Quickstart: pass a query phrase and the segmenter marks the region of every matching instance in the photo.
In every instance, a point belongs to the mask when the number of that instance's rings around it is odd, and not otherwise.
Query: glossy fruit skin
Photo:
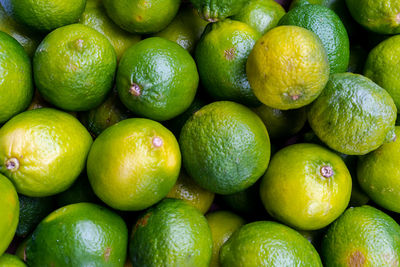
[[[119,64],[116,80],[117,89],[121,100],[126,107],[136,114],[158,121],[162,121],[170,119],[182,113],[189,107],[195,96],[198,85],[199,79],[196,65],[193,59],[186,50],[174,42],[158,37],[151,37],[140,42],[129,48],[123,56]]]
[[[71,0],[67,1],[59,0],[46,0],[42,1],[26,0],[8,0],[3,2],[4,7],[9,14],[16,20],[32,29],[40,31],[47,32],[60,27],[77,22],[84,10],[86,2],[86,0]]]
[[[220,260],[221,266],[226,267],[246,266],[250,267],[263,266],[322,266],[321,259],[313,246],[300,234],[296,231],[284,225],[275,222],[267,221],[260,221],[247,224],[238,229],[222,247],[220,253]]]
[[[35,83],[40,93],[44,99],[59,108],[70,111],[83,111],[92,109],[102,103],[105,99],[112,86],[117,64],[115,51],[113,47],[106,37],[97,31],[87,26],[80,24],[72,24],[55,30],[45,37],[37,49],[33,59],[33,68]]]
[[[221,211],[212,212],[207,214],[206,217],[211,230],[213,242],[213,253],[211,262],[209,267],[216,267],[220,266],[219,261],[219,257],[220,249],[225,242],[230,238],[233,233],[245,223],[244,219],[233,213],[228,211],[221,210]]]
[[[298,7],[290,11],[280,19],[279,25],[293,25],[302,27],[315,33],[321,40],[326,51],[330,67],[330,73],[340,73],[346,71],[349,63],[350,49],[349,38],[346,30],[338,15],[336,15],[334,11],[326,7],[318,5],[303,5],[305,6]]]
[[[70,186],[83,170],[88,152],[92,143],[92,138],[83,125],[81,125],[77,119],[66,113],[58,110],[47,108],[42,108],[24,112],[14,117],[3,126],[0,130],[0,172],[11,180],[14,184],[18,193],[33,197],[43,197],[55,194],[64,191]]]
[[[185,201],[193,206],[199,210],[203,215],[207,212],[211,206],[213,202],[215,194],[209,191],[204,189],[195,183],[193,179],[187,175],[184,171],[181,171],[177,181],[166,197],[169,198],[180,199]]]
[[[24,26],[17,23],[12,17],[7,14],[2,5],[0,0],[0,30],[8,34],[18,41],[22,46],[29,57],[32,57],[35,51],[41,40],[41,35],[30,31]]]
[[[26,249],[27,262],[29,266],[76,266],[124,266],[126,256],[128,237],[128,230],[124,221],[117,215],[111,211],[103,207],[89,203],[79,203],[66,206],[55,211],[46,217],[38,226],[33,233],[32,238],[28,241]]]
[[[181,156],[177,140],[170,131],[157,122],[146,119],[135,118],[122,121],[105,130],[95,141],[90,151],[87,162],[87,172],[89,180],[96,195],[109,206],[121,210],[143,210],[158,202],[167,195],[177,180],[181,165]]]
[[[318,145],[304,143],[291,145],[280,150],[272,157],[270,165],[266,173],[262,179],[260,187],[260,193],[262,201],[269,214],[286,224],[300,230],[316,230],[325,227],[341,215],[346,208],[350,199],[352,184],[351,176],[345,164],[338,155]],[[325,176],[323,172],[324,168],[330,168],[331,173]]]
[[[14,187],[10,181],[4,176],[0,174],[0,215],[2,219],[0,221],[0,237],[1,235],[0,244],[0,255],[2,255],[6,249],[7,249],[13,238],[18,224],[19,214],[19,202],[17,193]]]
[[[20,259],[14,255],[8,254],[6,253],[0,256],[0,266],[3,267],[27,267],[27,265]]]
[[[394,142],[388,143],[383,145],[376,150],[362,157],[360,157],[357,166],[357,178],[362,188],[373,201],[385,209],[400,213],[400,208],[398,204],[400,200],[400,171],[398,167],[400,163],[400,127],[396,125],[395,132],[397,138]]]
[[[120,27],[128,32],[142,34],[146,34],[158,32],[165,28],[173,19],[177,13],[181,2],[180,0],[151,0],[147,1],[137,0],[104,0],[103,3],[109,17]]]
[[[245,23],[228,19],[210,24],[206,28],[199,42],[196,47],[195,56],[196,61],[199,71],[200,79],[203,86],[212,97],[217,100],[229,100],[252,106],[256,106],[261,104],[253,93],[246,75],[245,67],[247,59],[253,47],[260,35],[251,27]]]
[[[110,42],[114,48],[116,53],[117,59],[119,61],[125,51],[131,46],[135,44],[141,40],[141,37],[138,35],[130,33],[122,29],[113,22],[107,15],[104,7],[102,3],[96,0],[88,0],[85,10],[79,20],[79,23],[83,24],[92,28],[103,34]]]
[[[246,0],[221,0],[217,1],[209,0],[189,0],[197,10],[200,16],[205,20],[210,22],[214,22],[225,19],[227,17],[237,14],[246,3]]]
[[[256,30],[262,35],[271,29],[278,25],[278,23],[282,16],[286,13],[284,8],[274,0],[250,0],[237,14],[231,17],[231,19],[243,22],[254,28]]]
[[[208,22],[207,22],[200,18],[195,10],[190,7],[186,6],[182,6],[178,13],[172,22],[163,30],[152,35],[156,37],[161,37],[175,42],[180,45],[189,52],[192,53],[194,52],[196,45],[199,40]]]
[[[270,156],[270,143],[267,131],[264,125],[259,117],[249,109],[242,105],[233,102],[225,101],[220,101],[206,105],[194,114],[185,124],[181,132],[179,141],[182,154],[184,167],[190,176],[202,187],[219,194],[232,194],[238,192],[247,188],[256,182],[266,170]]]
[[[173,199],[165,199],[148,210],[140,217],[133,229],[130,239],[129,253],[133,266],[193,266],[204,267],[209,266],[212,253],[212,241],[211,232],[205,217],[195,208],[181,200]]]
[[[291,109],[296,109],[304,106],[315,100],[324,88],[329,77],[329,65],[326,52],[321,41],[313,32],[297,26],[279,26],[269,31],[257,41],[247,60],[246,70],[248,79],[255,95],[262,103],[273,108],[284,110]]]
[[[397,74],[400,70],[399,64],[398,63],[400,59],[399,52],[400,54],[400,47],[399,43],[400,37],[396,35],[385,40],[371,50],[367,58],[364,70],[364,75],[372,80],[386,90],[392,97],[399,112],[400,109],[400,79]]]
[[[33,86],[31,66],[30,60],[23,48],[17,41],[7,34],[3,32],[0,32],[0,67],[2,71],[0,75],[0,125],[15,115],[21,112],[27,108],[33,96]]]
[[[397,112],[395,104],[389,94],[382,88],[367,78],[361,75],[348,73],[332,74],[328,83],[320,97],[308,108],[308,120],[316,135],[327,145],[331,148],[339,152],[349,155],[364,155],[376,149],[384,143],[393,141],[394,137],[394,126]]]
[[[374,32],[382,34],[395,34],[400,33],[400,3],[395,0],[346,0],[347,6],[353,18],[360,24],[367,29]]]
[[[370,206],[366,205],[361,207],[350,208],[337,220],[331,225],[323,239],[321,255],[325,266],[329,267],[334,266],[397,266],[400,259],[400,226],[389,216],[383,212]]]

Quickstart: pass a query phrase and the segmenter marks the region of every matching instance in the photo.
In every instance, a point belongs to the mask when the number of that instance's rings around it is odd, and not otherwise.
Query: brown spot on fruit
[[[235,57],[235,48],[232,48],[225,50],[224,53],[226,59],[229,60],[233,60]]]
[[[109,247],[107,247],[104,253],[104,258],[106,262],[109,260],[111,252],[111,248]]]
[[[353,267],[363,267],[365,263],[366,260],[365,257],[361,251],[355,250],[348,258],[348,266]]]
[[[137,223],[138,225],[143,227],[147,225],[149,217],[151,216],[151,213],[147,213],[147,214],[143,216],[143,217],[139,219]]]
[[[140,96],[141,94],[141,89],[139,85],[135,83],[132,83],[130,88],[129,89],[129,93],[132,95],[136,96]]]

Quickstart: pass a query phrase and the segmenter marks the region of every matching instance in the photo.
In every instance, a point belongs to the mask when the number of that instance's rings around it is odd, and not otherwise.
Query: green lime
[[[229,100],[253,106],[260,105],[260,103],[253,93],[247,78],[245,68],[247,59],[255,43],[260,36],[252,27],[242,22],[226,19],[220,22],[209,24],[196,47],[195,58],[198,66],[201,82],[204,87],[213,98],[219,100]]]
[[[272,140],[273,139],[280,139],[289,137],[294,135],[298,133],[304,126],[307,120],[306,109],[304,108],[289,110],[281,110],[272,108],[265,105],[262,105],[252,110],[261,118],[265,125]]]
[[[279,26],[269,31],[257,41],[247,61],[247,76],[254,93],[258,99],[266,105],[273,108],[285,110],[299,108],[308,104],[315,100],[324,88],[329,78],[329,65],[325,49],[321,41],[316,34],[306,29],[296,26]]]
[[[369,78],[386,90],[390,94],[394,101],[396,105],[398,111],[400,111],[400,77],[397,75],[400,71],[400,67],[399,63],[400,57],[400,35],[397,35],[385,40],[378,45],[373,49],[369,53],[365,66],[364,71],[365,76]]]
[[[123,266],[126,258],[128,237],[128,230],[124,222],[118,215],[103,207],[88,203],[78,203],[61,208],[53,212],[44,219],[38,226],[33,233],[32,238],[28,240],[26,251],[27,264],[32,267],[55,266]]]
[[[260,178],[267,168],[270,156],[270,143],[267,131],[261,119],[253,112],[245,106],[233,102],[225,101],[219,101],[205,106],[198,111],[187,121],[182,130],[179,141],[183,159],[183,163],[187,172],[199,185],[208,190],[220,194],[232,194],[248,188]]]
[[[400,127],[396,125],[395,132],[397,138],[394,142],[385,144],[381,146],[376,150],[360,158],[357,165],[357,174],[358,180],[362,188],[375,203],[388,210],[400,213],[400,208],[398,204],[400,201],[400,170],[398,167],[400,164]]]
[[[103,5],[97,0],[88,0],[85,10],[80,18],[79,22],[96,30],[104,35],[110,42],[114,48],[116,53],[117,59],[119,61],[125,51],[131,46],[135,44],[140,41],[141,37],[137,35],[128,32],[122,29],[113,22],[107,15]]]
[[[178,177],[181,165],[181,156],[177,140],[171,132],[157,122],[146,119],[135,118],[122,121],[105,130],[94,142],[89,154],[87,164],[87,171],[89,180],[96,195],[109,206],[121,210],[141,210],[149,207],[164,198],[174,185]]]
[[[332,74],[325,89],[317,100],[309,107],[308,114],[308,120],[312,129],[319,138],[331,148],[339,152],[350,155],[363,155],[376,149],[384,143],[393,141],[394,137],[394,128],[397,112],[395,104],[389,94],[383,89],[369,79],[361,75],[348,73]]]
[[[76,118],[64,112],[48,108],[42,108],[24,112],[14,117],[3,126],[0,130],[0,172],[11,180],[19,193],[33,197],[42,197],[52,195],[64,191],[70,186],[83,170],[88,153],[92,142],[92,138],[85,128],[79,122]]]
[[[27,267],[27,265],[20,259],[17,256],[5,253],[6,254],[1,255],[0,258],[0,267]]]
[[[242,226],[246,222],[242,218],[235,214],[231,212],[227,211],[217,211],[215,212],[209,213],[206,217],[208,221],[209,226],[211,230],[213,242],[213,253],[211,262],[209,267],[216,267],[220,266],[219,259],[219,253],[222,246],[231,236],[238,228]]]
[[[194,180],[187,175],[184,171],[181,171],[177,181],[166,197],[169,198],[182,199],[196,208],[202,213],[204,214],[208,211],[212,204],[214,199],[215,194],[209,191],[202,188],[194,182]]]
[[[116,80],[117,89],[122,102],[132,111],[136,114],[160,121],[170,119],[182,113],[189,107],[195,96],[198,85],[199,79],[195,62],[189,53],[179,45],[171,41],[158,37],[153,37],[144,40],[129,48],[123,56],[119,64]]]
[[[246,0],[220,0],[216,1],[210,0],[189,0],[197,10],[200,16],[205,20],[211,22],[215,22],[226,18],[236,14],[241,10],[248,1]]]
[[[201,36],[205,28],[208,23],[199,17],[195,10],[187,6],[182,6],[178,13],[172,22],[164,29],[154,34],[153,36],[162,37],[171,41],[175,42],[180,45],[184,48],[191,53],[194,52],[195,47]]]
[[[278,23],[282,16],[286,13],[284,8],[274,0],[250,0],[237,14],[231,17],[234,20],[240,21],[245,23],[257,30],[260,34],[264,34],[271,29],[278,25]]]
[[[7,178],[0,174],[0,218],[2,218],[0,221],[0,237],[1,235],[0,244],[0,255],[2,255],[6,249],[7,249],[13,238],[18,225],[19,213],[19,203],[18,196],[14,187],[10,181]]]
[[[33,68],[35,83],[40,93],[47,101],[60,108],[71,111],[82,111],[91,109],[99,105],[106,97],[112,86],[117,64],[116,57],[114,49],[106,37],[97,31],[87,26],[80,24],[74,24],[59,28],[50,33],[40,44],[34,56],[33,63]]]
[[[272,157],[270,165],[265,175],[262,179],[260,187],[260,194],[264,205],[269,214],[286,224],[300,230],[315,230],[320,229],[328,225],[343,213],[349,202],[351,193],[352,183],[350,174],[344,162],[339,156],[327,149],[318,145],[305,143],[291,145],[280,150]]]
[[[0,77],[0,125],[9,119],[27,108],[32,99],[34,90],[33,87],[31,65],[30,60],[23,48],[17,41],[7,34],[0,31],[0,66],[1,70]]]
[[[350,12],[353,18],[360,24],[364,27],[371,31],[378,33],[385,34],[393,34],[400,33],[400,2],[396,0],[346,0],[347,5]]]
[[[212,256],[212,239],[210,229],[204,216],[194,207],[181,200],[173,199],[165,199],[158,204],[145,212],[139,219],[133,229],[130,240],[129,254],[132,261],[133,266],[185,266],[208,267]]]
[[[321,256],[326,267],[341,266],[398,266],[400,259],[400,227],[390,216],[375,208],[368,206],[361,206],[363,207],[350,208],[330,226],[328,231],[323,240]]]
[[[7,14],[2,5],[0,0],[0,30],[8,34],[18,41],[22,46],[29,57],[32,57],[35,51],[41,40],[40,34],[35,33],[31,31],[22,25],[16,22],[12,17]]]
[[[5,9],[17,21],[35,30],[44,31],[50,31],[59,27],[77,22],[84,10],[86,2],[86,0],[71,0],[67,1],[61,0],[43,0],[39,1],[33,0],[9,0],[5,1],[2,1]]]
[[[109,17],[119,26],[123,29],[129,32],[143,34],[154,33],[162,30],[173,20],[179,9],[181,1],[179,0],[107,0],[103,0],[103,3]]]
[[[326,7],[318,5],[306,5],[290,10],[287,14],[283,16],[279,23],[281,25],[293,25],[302,27],[315,33],[321,40],[326,51],[330,67],[330,73],[340,73],[346,71],[349,63],[350,50],[349,39],[345,28],[339,17],[330,9]]]
[[[238,229],[222,247],[220,253],[220,264],[224,267],[249,266],[247,267],[269,266],[322,266],[320,257],[313,246],[300,234],[296,231],[284,225],[275,222],[265,221],[259,221],[247,224]]]
[[[31,239],[31,235],[30,235],[26,238],[19,244],[15,253],[16,256],[24,262],[26,263],[26,248],[27,242]]]
[[[16,236],[25,237],[33,231],[43,218],[53,211],[54,205],[53,201],[54,201],[52,197],[37,198],[24,196],[25,195],[19,195],[19,221],[18,226],[16,232]]]

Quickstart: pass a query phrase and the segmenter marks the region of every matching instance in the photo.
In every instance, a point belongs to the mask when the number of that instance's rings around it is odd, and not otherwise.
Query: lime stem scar
[[[325,177],[325,178],[329,178],[329,177],[333,176],[334,173],[332,167],[328,166],[325,166],[321,167],[320,171],[321,175]]]
[[[129,93],[135,96],[140,96],[141,94],[141,89],[139,85],[135,83],[132,83],[130,89],[129,88]]]
[[[161,147],[163,144],[163,140],[159,137],[154,137],[152,141],[152,142],[155,148],[156,147]]]
[[[20,161],[16,158],[11,158],[6,161],[5,165],[7,169],[13,172],[18,170],[20,165],[19,162]]]

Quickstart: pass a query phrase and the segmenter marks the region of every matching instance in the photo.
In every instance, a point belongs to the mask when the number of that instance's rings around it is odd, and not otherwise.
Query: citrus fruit
[[[123,53],[131,46],[135,44],[141,40],[140,36],[128,32],[122,29],[113,22],[107,15],[103,5],[101,1],[95,0],[88,0],[85,10],[80,18],[79,23],[83,24],[92,28],[103,34],[110,42],[114,48],[116,53],[117,59],[118,61],[122,57]]]
[[[283,16],[279,22],[280,25],[293,25],[302,27],[315,33],[320,38],[327,53],[330,69],[330,73],[338,73],[345,72],[348,66],[350,50],[349,39],[345,28],[339,17],[330,9],[326,7],[318,5],[306,5],[290,10],[287,14]]]
[[[205,214],[209,209],[214,199],[214,193],[211,192],[202,188],[194,182],[192,178],[191,178],[182,170],[177,181],[166,197],[169,198],[182,199],[196,208],[202,213]]]
[[[394,126],[397,112],[395,104],[389,94],[383,89],[369,79],[361,75],[348,73],[332,74],[325,89],[320,96],[310,107],[308,111],[308,120],[312,129],[319,138],[331,148],[339,152],[350,155],[363,155],[376,149],[384,143],[392,141],[394,137]]]
[[[45,37],[37,49],[33,61],[33,68],[35,83],[40,93],[47,101],[60,108],[71,111],[82,111],[91,109],[99,105],[105,99],[107,94],[111,89],[116,69],[116,57],[114,49],[106,37],[97,31],[87,26],[79,24],[72,24],[55,30]]]
[[[218,194],[232,194],[238,192],[247,188],[256,182],[266,170],[270,156],[270,143],[267,131],[262,121],[254,112],[242,105],[233,102],[225,101],[221,101],[208,104],[195,113],[185,124],[181,132],[179,142],[184,166],[189,175],[202,187]]]
[[[346,208],[350,199],[352,182],[350,174],[345,164],[339,156],[325,148],[318,145],[304,143],[291,145],[280,150],[272,157],[270,165],[265,175],[262,179],[260,187],[260,194],[264,205],[269,214],[286,224],[301,230],[316,230],[325,227],[341,215]]]
[[[23,48],[17,41],[7,34],[0,31],[0,66],[1,70],[0,77],[0,125],[15,115],[21,112],[27,108],[33,96],[33,86],[30,60]]]
[[[320,257],[313,246],[300,234],[294,230],[284,225],[275,222],[267,221],[260,221],[247,224],[238,229],[222,247],[220,253],[220,262],[222,266],[232,267],[241,266],[255,267],[258,266],[322,266]]]
[[[160,203],[146,211],[138,220],[132,231],[130,242],[129,253],[133,266],[185,266],[208,267],[211,259],[212,251],[212,239],[210,229],[204,216],[194,207],[181,200],[175,199],[164,199]]]
[[[253,92],[247,79],[245,68],[247,59],[259,35],[253,28],[242,22],[225,19],[225,20],[208,25],[199,42],[196,47],[195,57],[202,85],[213,98],[219,100],[230,100],[253,106],[260,104]]]
[[[12,17],[7,14],[2,5],[0,0],[0,30],[8,34],[18,41],[22,46],[29,57],[32,57],[35,51],[41,40],[40,34],[35,33],[31,31],[22,25],[16,22]]]
[[[400,127],[396,125],[395,132],[397,137],[395,141],[383,145],[376,150],[360,158],[357,165],[357,174],[358,180],[362,188],[374,202],[386,209],[389,210],[400,213],[400,208],[399,204],[400,200],[400,170],[398,167],[400,163]]]
[[[262,105],[256,108],[253,108],[253,111],[261,118],[265,125],[272,140],[273,139],[277,139],[286,138],[291,136],[297,133],[302,129],[305,124],[307,119],[306,110],[305,108],[296,109],[292,110],[281,110],[272,108],[265,105]]]
[[[84,10],[86,2],[86,0],[71,0],[67,1],[59,0],[44,0],[40,1],[32,0],[7,0],[7,2],[3,1],[4,7],[9,14],[16,20],[32,29],[42,31],[50,31],[59,27],[77,22]]]
[[[0,130],[0,172],[11,180],[15,186],[18,193],[33,197],[42,197],[52,195],[64,191],[70,186],[83,170],[88,152],[92,143],[92,138],[85,128],[79,122],[76,118],[64,112],[48,108],[42,108],[24,112],[14,117],[5,124]]]
[[[181,164],[181,156],[178,143],[173,134],[159,123],[146,119],[135,118],[122,121],[106,129],[95,141],[88,156],[87,167],[88,178],[96,195],[109,206],[121,210],[142,210],[156,203],[166,196],[177,180]]]
[[[191,53],[194,52],[195,47],[201,36],[205,28],[208,23],[199,17],[197,13],[194,9],[187,6],[182,6],[178,13],[172,22],[164,29],[154,34],[153,36],[160,37],[173,41],[180,45],[185,49]]]
[[[384,34],[393,34],[400,33],[400,3],[396,0],[346,0],[346,3],[351,14],[354,19],[360,24],[367,29],[374,32]]]
[[[123,29],[133,33],[146,34],[160,31],[166,27],[173,19],[177,13],[181,2],[180,0],[122,0],[102,0],[107,13],[114,22]]]
[[[231,17],[231,19],[243,22],[254,28],[256,30],[261,34],[265,34],[269,30],[277,26],[280,19],[286,13],[284,8],[274,0],[250,0],[237,14]]]
[[[106,129],[111,126],[122,120],[127,119],[130,115],[129,111],[125,107],[119,100],[117,92],[112,92],[103,103],[93,109],[79,114],[79,119],[82,123],[88,130],[93,136],[97,136]]]
[[[244,0],[221,0],[217,1],[209,0],[189,0],[197,10],[200,16],[205,20],[210,22],[214,22],[225,19],[227,17],[229,17],[238,13],[248,1]]]
[[[0,257],[0,267],[26,267],[27,265],[20,259],[17,256],[5,253],[1,256]]]
[[[235,214],[231,212],[227,211],[218,211],[210,213],[206,216],[212,234],[213,244],[213,248],[212,259],[209,267],[215,267],[220,266],[219,261],[219,253],[222,246],[240,226],[241,226],[246,222],[242,218]]]
[[[31,237],[31,235],[28,236],[28,237],[23,240],[22,241],[18,246],[16,250],[15,254],[18,258],[22,260],[26,263],[26,247],[27,243]]]
[[[2,255],[6,249],[7,249],[13,238],[18,224],[19,214],[19,203],[18,196],[13,185],[7,178],[0,174],[0,217],[2,218],[0,221],[0,237],[1,235],[0,244],[0,255]]]
[[[400,71],[400,67],[398,63],[400,59],[400,36],[396,35],[382,42],[369,52],[365,66],[364,71],[365,76],[369,78],[386,90],[390,94],[394,101],[399,112],[400,108],[400,77],[396,74]]]
[[[130,110],[139,115],[147,117],[156,120],[168,120],[182,113],[189,107],[195,96],[199,80],[196,64],[188,52],[183,48],[174,42],[158,37],[153,37],[144,40],[129,48],[123,56],[119,64],[116,80],[117,89],[121,100]]]
[[[37,198],[24,196],[25,195],[19,195],[19,221],[18,226],[16,232],[16,236],[25,237],[32,232],[36,226],[40,223],[41,220],[54,210],[53,199],[52,197]]]
[[[124,266],[126,256],[128,237],[128,230],[123,220],[117,215],[106,208],[89,203],[79,203],[66,206],[55,211],[46,217],[38,226],[33,233],[32,238],[28,240],[26,251],[27,264],[32,267],[43,266]]]
[[[58,207],[62,207],[71,204],[79,203],[84,202],[95,203],[99,202],[99,201],[94,192],[90,184],[85,172],[83,172],[77,179],[72,186],[65,191],[55,196],[55,201]]]
[[[326,52],[321,41],[316,34],[306,29],[296,26],[279,26],[269,31],[257,41],[247,61],[247,76],[254,93],[261,102],[270,107],[283,110],[299,108],[308,104],[315,100],[324,88],[329,78],[329,65]]]
[[[383,212],[375,208],[368,206],[361,206],[363,207],[350,208],[330,226],[328,231],[324,237],[322,244],[322,250],[321,255],[324,261],[324,265],[328,267],[333,266],[398,266],[400,259],[400,226],[389,216]]]

